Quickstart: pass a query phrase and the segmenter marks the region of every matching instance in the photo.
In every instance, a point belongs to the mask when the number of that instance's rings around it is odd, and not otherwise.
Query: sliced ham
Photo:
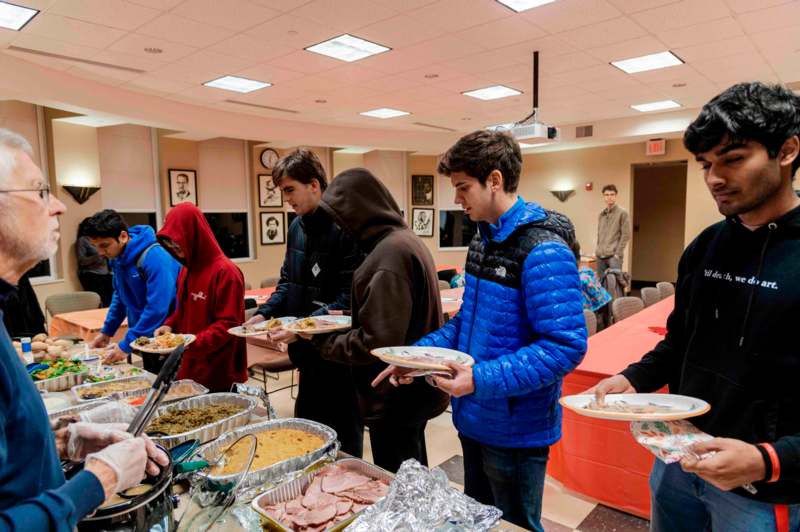
[[[352,500],[340,498],[336,503],[337,511],[337,516],[342,516],[349,513],[353,506]]]
[[[322,492],[316,493],[307,493],[303,496],[302,505],[309,510],[314,510],[331,505],[335,506],[339,499],[334,495]]]
[[[325,492],[335,494],[362,486],[370,482],[371,478],[352,472],[345,472],[338,475],[326,475],[322,481],[322,490]]]
[[[294,523],[302,527],[315,526],[323,525],[335,518],[337,509],[335,504],[331,504],[314,510],[307,510],[304,514],[292,516]]]
[[[352,500],[356,503],[369,505],[373,504],[383,497],[388,493],[388,486],[382,482],[373,480],[366,484],[350,490],[339,493],[339,494]]]

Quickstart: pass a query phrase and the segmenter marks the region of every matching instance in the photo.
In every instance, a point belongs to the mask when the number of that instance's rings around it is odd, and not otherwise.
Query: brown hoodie
[[[371,381],[387,366],[370,354],[370,350],[381,347],[409,345],[442,325],[442,311],[435,266],[431,254],[420,238],[410,231],[402,217],[398,206],[385,186],[366,169],[357,168],[344,171],[335,178],[322,197],[320,207],[330,214],[342,229],[354,237],[367,255],[361,266],[354,272],[352,292],[352,329],[347,333],[329,336],[321,340],[321,353],[324,358],[349,365],[358,394],[360,410],[367,424],[383,421],[402,424],[418,423],[436,417],[446,409],[450,398],[443,392],[430,386],[420,378],[410,385],[395,387],[386,380],[377,388],[371,388]]]

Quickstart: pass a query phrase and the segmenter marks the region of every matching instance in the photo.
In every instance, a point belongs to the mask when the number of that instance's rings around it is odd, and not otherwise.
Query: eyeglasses
[[[50,191],[50,185],[43,185],[42,187],[33,189],[14,189],[0,190],[0,193],[23,192],[37,192],[39,196],[45,204],[49,203]]]

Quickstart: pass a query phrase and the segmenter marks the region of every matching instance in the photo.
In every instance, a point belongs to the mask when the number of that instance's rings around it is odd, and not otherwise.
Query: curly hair
[[[505,192],[512,193],[516,191],[519,183],[522,164],[522,154],[518,143],[508,132],[479,130],[462,137],[440,158],[437,170],[439,174],[448,176],[456,172],[462,172],[477,179],[481,185],[485,185],[489,175],[493,170],[499,170],[503,177],[503,187]]]

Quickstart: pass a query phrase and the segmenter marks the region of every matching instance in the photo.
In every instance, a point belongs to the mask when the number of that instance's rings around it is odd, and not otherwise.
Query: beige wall
[[[364,158],[364,154],[342,153],[334,151],[332,156],[333,170],[331,178],[337,175],[343,171],[352,168],[361,167],[365,167]]]

